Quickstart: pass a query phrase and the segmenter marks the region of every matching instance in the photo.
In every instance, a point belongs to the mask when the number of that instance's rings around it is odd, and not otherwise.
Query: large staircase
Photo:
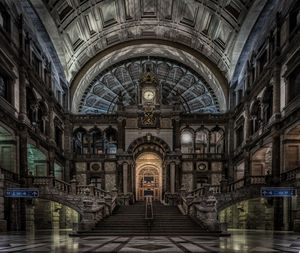
[[[153,202],[153,207],[154,219],[149,223],[145,218],[145,202],[137,202],[133,205],[120,207],[116,209],[113,215],[99,222],[93,230],[89,231],[79,231],[77,235],[99,235],[106,236],[110,235],[121,236],[136,236],[140,235],[143,236],[147,235],[156,236],[181,235],[204,235],[211,234],[203,229],[194,221],[188,216],[182,215],[178,208],[173,206],[165,206],[159,202]]]

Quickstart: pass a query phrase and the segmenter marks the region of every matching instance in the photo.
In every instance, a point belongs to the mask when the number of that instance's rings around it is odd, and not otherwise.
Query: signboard
[[[35,198],[39,196],[39,192],[38,189],[33,189],[23,188],[19,189],[11,188],[10,189],[6,189],[5,193],[5,197],[25,198]]]
[[[292,188],[278,187],[262,187],[261,190],[261,196],[264,197],[289,197],[296,196],[296,189]]]

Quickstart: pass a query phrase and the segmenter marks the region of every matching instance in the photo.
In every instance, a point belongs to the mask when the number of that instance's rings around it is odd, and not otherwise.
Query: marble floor
[[[231,230],[231,237],[221,237],[219,238],[207,236],[185,236],[137,237],[139,236],[129,237],[110,236],[104,237],[91,236],[81,237],[69,237],[70,231],[59,231],[55,232],[47,231],[39,231],[34,234],[16,233],[12,233],[0,234],[0,252],[59,252],[63,253],[74,252],[166,252],[170,253],[175,252],[259,252],[263,253],[276,252],[291,252],[300,253],[300,234],[280,232]]]

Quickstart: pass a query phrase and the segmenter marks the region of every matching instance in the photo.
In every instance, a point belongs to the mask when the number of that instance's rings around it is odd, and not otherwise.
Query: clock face
[[[153,99],[155,95],[153,91],[149,90],[147,91],[145,91],[143,97],[144,95],[144,99],[147,100],[152,100]]]
[[[198,169],[201,170],[205,170],[206,169],[206,165],[204,163],[200,163],[198,166]]]

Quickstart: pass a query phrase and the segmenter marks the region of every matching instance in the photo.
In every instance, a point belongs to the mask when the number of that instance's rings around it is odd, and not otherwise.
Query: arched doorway
[[[162,160],[160,156],[154,153],[149,152],[145,152],[138,156],[136,160],[136,200],[144,200],[144,195],[152,195],[154,200],[161,200],[162,192]]]

